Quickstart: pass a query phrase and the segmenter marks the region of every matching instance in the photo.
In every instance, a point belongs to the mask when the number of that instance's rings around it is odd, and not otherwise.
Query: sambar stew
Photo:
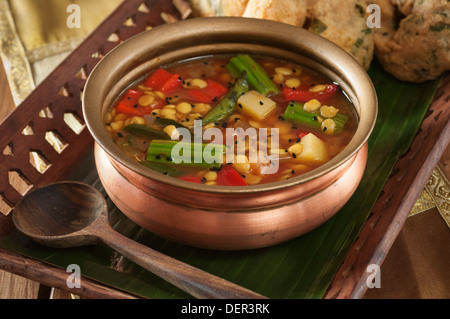
[[[269,57],[253,56],[244,54],[229,56],[210,56],[187,60],[157,68],[143,79],[126,89],[106,116],[106,127],[115,143],[129,156],[147,167],[163,174],[187,181],[209,185],[242,186],[274,182],[289,179],[317,168],[338,154],[349,143],[355,132],[358,124],[358,117],[352,104],[338,84],[303,66]]]

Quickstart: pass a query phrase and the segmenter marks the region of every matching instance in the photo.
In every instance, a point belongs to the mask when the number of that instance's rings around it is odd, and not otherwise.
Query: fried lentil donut
[[[266,19],[285,23],[300,27],[303,27],[306,19],[307,11],[307,0],[249,0],[243,16],[248,17]]]
[[[374,2],[380,6],[382,15],[381,28],[375,30],[375,52],[383,67],[390,73],[400,80],[419,83],[435,79],[444,72],[450,70],[450,2],[446,0],[417,0],[413,1],[389,0],[375,0]]]
[[[373,55],[373,39],[370,29],[366,26],[365,0],[188,0],[196,16],[239,16],[272,20],[286,23],[300,27],[304,27],[330,40],[346,50],[361,64],[367,69],[370,65]],[[311,21],[305,26],[307,20]]]
[[[397,6],[398,10],[405,16],[410,14],[416,0],[390,0],[391,3],[395,6]]]
[[[241,16],[243,15],[249,1],[250,0],[231,0],[227,1],[223,0],[188,0],[189,3],[195,15],[199,17],[225,16]]]
[[[366,69],[368,69],[373,58],[374,52],[374,41],[372,31],[367,25],[367,16],[366,9],[367,5],[365,0],[308,0],[308,14],[310,21],[308,28],[311,31],[333,42],[348,52]]]
[[[257,18],[277,21],[297,26],[302,27],[306,19],[306,14],[307,10],[306,3],[307,0],[188,0],[191,6],[195,15],[200,17],[219,16],[239,16],[253,18]]]

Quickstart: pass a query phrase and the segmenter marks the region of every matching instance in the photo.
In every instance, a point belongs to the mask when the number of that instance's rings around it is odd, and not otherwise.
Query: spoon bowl
[[[106,201],[100,192],[90,185],[78,182],[59,182],[38,188],[28,193],[17,203],[12,214],[12,219],[17,229],[37,242],[52,247],[66,248],[98,243],[106,244],[129,259],[195,297],[200,298],[241,299],[261,299],[265,297],[254,292],[165,255],[132,240],[115,231],[109,224]]]
[[[98,242],[98,237],[86,232],[86,229],[107,212],[106,207],[106,202],[102,194],[93,187],[84,183],[70,182],[61,182],[47,185],[36,189],[23,198],[16,206],[12,217],[15,225],[18,230],[37,241],[48,246],[61,248],[88,245]]]

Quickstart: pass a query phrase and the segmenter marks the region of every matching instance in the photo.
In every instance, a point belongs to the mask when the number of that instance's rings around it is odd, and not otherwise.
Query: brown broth
[[[313,163],[299,160],[294,154],[286,151],[296,143],[301,143],[300,131],[311,132],[327,146],[328,160],[338,155],[349,142],[357,129],[358,121],[356,110],[337,84],[337,92],[330,98],[323,102],[322,105],[333,106],[349,118],[340,133],[329,134],[318,128],[313,128],[296,123],[290,122],[283,118],[283,114],[290,103],[282,93],[282,89],[286,84],[288,79],[297,79],[302,83],[294,89],[307,91],[316,85],[333,84],[330,80],[303,66],[266,57],[253,57],[280,89],[280,93],[271,95],[270,99],[276,102],[276,107],[263,119],[257,120],[253,117],[243,113],[238,106],[232,115],[220,121],[206,124],[205,127],[220,129],[223,134],[222,144],[227,146],[226,129],[269,128],[279,128],[279,147],[276,152],[279,159],[277,173],[261,174],[261,163],[250,163],[244,167],[235,163],[229,163],[248,185],[273,182],[298,176],[321,166],[324,162]],[[151,90],[145,87],[147,78],[132,87],[140,95],[150,95],[154,98],[137,100],[136,104],[123,108],[117,103],[108,114],[105,122],[114,142],[135,160],[142,162],[146,161],[147,148],[152,139],[139,137],[124,131],[124,127],[131,124],[143,124],[160,131],[171,131],[167,127],[170,123],[160,123],[161,118],[169,119],[192,129],[194,120],[201,120],[220,102],[221,98],[202,103],[194,101],[191,96],[192,90],[202,91],[197,88],[188,86],[189,79],[210,80],[229,90],[236,80],[226,67],[231,56],[211,56],[177,63],[163,67],[171,74],[177,74],[182,82],[178,89],[164,93],[157,90]],[[217,178],[226,162],[219,167],[191,167],[168,163],[169,169],[162,172],[179,178],[185,176],[196,177],[188,180],[215,186],[223,178]],[[188,108],[182,112],[178,111],[178,105],[183,102],[187,102],[192,110],[187,113]],[[146,104],[153,99],[153,103],[146,107],[139,104]],[[284,75],[280,76],[280,67],[284,69]],[[246,142],[234,141],[235,145]],[[122,101],[128,99],[122,96]],[[128,101],[135,101],[129,97]],[[202,143],[209,143],[207,139]],[[250,157],[247,150],[246,155]]]

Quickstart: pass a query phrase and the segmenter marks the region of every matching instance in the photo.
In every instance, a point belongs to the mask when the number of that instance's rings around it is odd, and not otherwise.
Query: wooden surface
[[[31,281],[23,277],[4,271],[0,270],[0,299],[14,299],[21,298],[32,299],[37,298],[39,291],[39,285],[36,281]],[[0,65],[0,122],[14,109],[14,102],[11,94],[2,62]]]
[[[364,298],[443,298],[448,297],[448,285],[440,278],[448,278],[448,270],[438,266],[438,262],[433,262],[442,258],[441,252],[445,251],[449,238],[448,228],[435,207],[413,218],[408,219],[386,259],[382,267],[382,289],[369,289]],[[74,298],[75,296],[58,288],[52,289],[33,280],[5,271],[0,270],[0,299],[25,299],[48,298],[63,299]],[[15,106],[11,96],[2,65],[0,64],[0,109],[0,121],[4,119]],[[447,148],[438,165],[450,180],[450,147]],[[59,282],[47,283],[54,286],[64,285],[67,274],[63,273]],[[431,218],[437,226],[438,232],[428,226]],[[35,280],[39,280],[45,273],[35,275]],[[129,295],[123,294],[123,298],[134,298]],[[18,263],[22,263],[19,256],[15,256]],[[92,298],[102,298],[101,293]],[[23,276],[31,277],[29,273],[23,273]],[[444,239],[436,234],[447,235]]]
[[[141,1],[124,1],[119,9],[114,11],[108,18],[114,23],[103,23],[88,37],[78,49],[69,56],[71,63],[66,64],[64,68],[56,68],[47,79],[42,82],[39,87],[30,94],[21,106],[27,112],[18,112],[14,107],[5,77],[4,69],[1,70],[0,121],[4,120],[2,129],[8,130],[10,136],[0,135],[1,145],[11,145],[10,150],[13,156],[5,156],[4,149],[0,155],[2,164],[14,171],[16,167],[20,167],[20,175],[26,178],[13,178],[13,184],[8,173],[4,169],[0,173],[0,180],[1,194],[5,197],[7,202],[6,206],[0,202],[0,210],[6,210],[6,214],[0,214],[0,233],[7,233],[12,226],[11,220],[8,215],[10,207],[16,203],[30,186],[37,186],[59,180],[60,176],[66,176],[77,163],[77,159],[81,160],[91,149],[92,138],[85,127],[79,132],[75,132],[69,125],[65,125],[63,118],[68,113],[73,114],[81,120],[82,116],[79,97],[87,77],[77,77],[79,73],[88,74],[101,58],[105,54],[122,41],[135,34],[149,28],[166,22],[160,17],[163,12],[174,18],[178,13],[169,1],[147,1],[147,10],[137,12]],[[44,173],[38,172],[29,162],[28,155],[29,149],[27,145],[36,145],[39,149],[40,154],[50,164]],[[43,136],[48,131],[57,132],[64,140],[69,150],[58,154],[50,144],[38,140],[38,136]],[[42,282],[46,282],[48,278],[35,274],[28,273],[26,267],[22,267],[26,269],[15,269],[16,273],[23,272],[23,276],[32,277]],[[47,108],[51,109],[52,117],[41,117],[39,113]],[[11,290],[0,286],[2,294],[16,293],[17,288]],[[37,134],[23,134],[22,130],[28,126]],[[106,41],[112,33],[119,35],[115,42]],[[2,274],[3,278],[7,283],[11,280],[8,274]],[[124,23],[131,15],[133,23],[129,24]],[[94,292],[98,288],[93,283]]]
[[[437,282],[443,282],[443,287],[439,291],[428,289],[435,293],[434,298],[450,298],[448,287],[448,278],[447,273],[435,268],[443,265],[434,260],[444,257],[437,251],[422,243],[432,237],[427,233],[426,229],[422,229],[425,233],[418,232],[417,219],[412,223],[406,221],[405,225],[395,225],[400,232],[397,240],[386,258],[387,269],[382,267],[382,278],[390,278],[389,282],[384,282],[381,289],[373,290],[366,293],[369,298],[391,298],[402,297],[402,288],[406,288],[405,282],[409,283],[409,287],[418,287],[422,289],[409,289],[407,298],[424,298],[433,294],[423,295],[423,287],[435,287]],[[30,298],[49,297],[52,291],[54,296],[58,294],[48,286],[64,288],[66,275],[58,277],[58,270],[52,268],[52,277],[47,273],[48,269],[34,265],[33,269],[38,271],[27,271],[26,267],[17,267],[25,262],[20,256],[11,255],[8,259],[9,264],[1,268],[8,269],[18,274],[34,280],[30,280],[0,270],[0,298]],[[3,70],[0,71],[0,120],[6,117],[13,109],[13,104],[4,75]],[[449,149],[448,147],[438,164],[449,179],[450,175],[449,165],[450,161]],[[88,282],[89,287],[97,293],[87,297],[100,298],[103,288],[92,282]],[[400,256],[407,256],[409,269],[414,269],[414,272],[405,272],[404,258],[397,258]],[[433,238],[434,241],[448,242],[448,237]],[[443,236],[449,236],[448,227],[441,229]],[[71,294],[60,294],[64,298],[71,298]],[[38,285],[36,281],[43,282],[46,286]],[[435,213],[436,208],[425,213]],[[104,296],[108,296],[109,291],[103,291]],[[105,36],[110,31],[103,30]],[[126,293],[122,297],[127,298]],[[436,248],[432,243],[431,247]],[[411,276],[405,278],[407,274]]]
[[[361,298],[368,288],[367,281],[373,274],[366,269],[371,265],[381,265],[386,257],[394,241],[397,237],[421,193],[428,181],[445,150],[449,142],[450,136],[450,110],[449,106],[450,94],[450,76],[447,75],[442,82],[408,150],[397,161],[367,220],[351,248],[348,252],[325,297],[342,298]]]
[[[54,247],[75,247],[95,243],[99,240],[125,257],[193,296],[200,299],[266,299],[263,296],[247,289],[166,255],[128,238],[113,229],[110,225],[108,219],[107,205],[102,195],[92,186],[77,182],[65,182],[61,183],[53,183],[29,193],[27,197],[15,206],[13,219],[16,226],[19,230],[40,243]]]

